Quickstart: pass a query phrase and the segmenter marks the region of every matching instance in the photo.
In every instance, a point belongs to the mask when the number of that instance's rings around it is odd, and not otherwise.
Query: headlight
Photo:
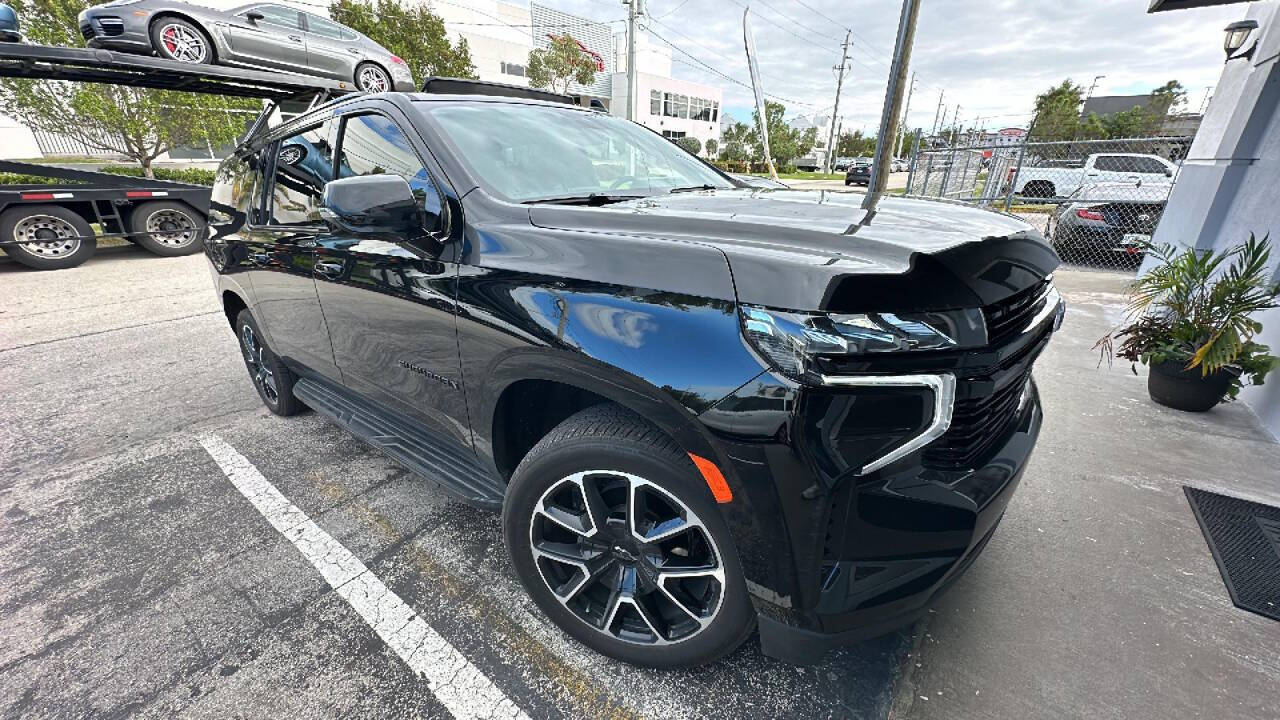
[[[819,356],[856,356],[892,353],[946,350],[982,346],[986,344],[985,324],[981,310],[973,309],[902,314],[883,313],[833,314],[811,314],[772,310],[743,304],[740,310],[744,335],[758,351],[779,370],[793,379],[814,379],[813,361]]]

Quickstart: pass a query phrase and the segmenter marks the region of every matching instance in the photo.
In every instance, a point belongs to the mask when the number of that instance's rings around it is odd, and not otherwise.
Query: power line
[[[826,20],[851,33],[853,32],[852,29],[828,16],[809,5],[802,0],[795,0],[798,4]]]
[[[840,38],[831,36],[802,24],[795,20],[789,15],[779,10],[775,7],[764,0],[757,0],[760,4],[769,9],[792,24],[819,37],[825,38],[839,42]]]
[[[649,33],[672,49],[696,63],[695,69],[700,69],[713,74],[723,79],[748,89],[752,89],[751,85],[735,78],[703,61],[649,28]],[[813,108],[813,104],[787,98],[769,93],[764,93],[772,98],[783,102]]]

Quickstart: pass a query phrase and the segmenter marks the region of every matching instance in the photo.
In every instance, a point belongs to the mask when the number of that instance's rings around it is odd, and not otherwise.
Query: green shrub
[[[175,169],[158,167],[153,169],[155,179],[207,186],[213,185],[216,173],[211,170],[197,168]],[[79,182],[45,177],[12,173],[0,173],[0,185],[52,185],[83,184]],[[144,176],[141,168],[132,166],[107,166],[98,170],[98,172],[139,178]]]

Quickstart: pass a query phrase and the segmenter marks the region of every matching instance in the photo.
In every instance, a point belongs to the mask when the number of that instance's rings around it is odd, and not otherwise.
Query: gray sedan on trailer
[[[370,92],[394,90],[411,91],[415,89],[410,69],[403,60],[354,30],[320,16],[278,4],[248,4],[225,11],[169,0],[117,0],[87,9],[79,15],[79,28],[88,46],[134,53],[153,54],[180,62],[209,63],[287,71],[354,83],[359,89]]]

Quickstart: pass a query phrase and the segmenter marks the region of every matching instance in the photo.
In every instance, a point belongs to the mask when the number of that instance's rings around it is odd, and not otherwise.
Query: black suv
[[[343,98],[251,136],[219,170],[208,251],[223,306],[262,401],[279,416],[317,410],[463,502],[501,511],[513,570],[543,611],[561,628],[601,653],[642,665],[669,667],[708,662],[738,647],[758,624],[765,653],[797,663],[818,661],[827,649],[911,621],[970,564],[995,529],[1030,456],[1043,419],[1030,369],[1062,318],[1063,306],[1049,278],[1059,261],[1041,235],[1019,219],[953,204],[887,198],[875,212],[860,211],[856,195],[746,188],[639,124],[575,106],[518,97],[394,93]]]
[[[870,164],[862,164],[856,163],[851,166],[847,170],[844,182],[846,186],[856,184],[869,187],[872,168]]]

